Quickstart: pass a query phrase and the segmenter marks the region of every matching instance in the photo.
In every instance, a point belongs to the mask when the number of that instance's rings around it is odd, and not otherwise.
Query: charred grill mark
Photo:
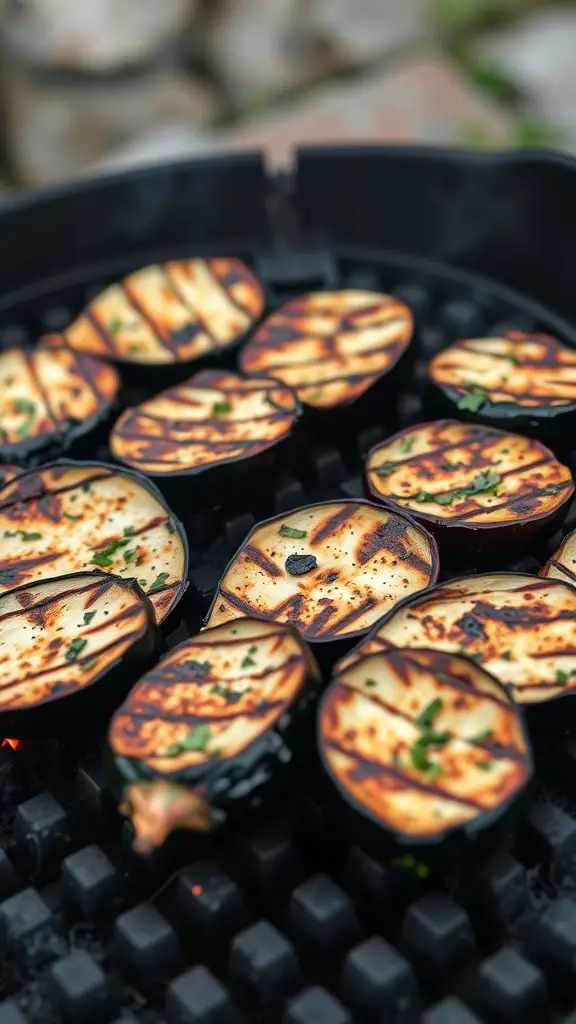
[[[498,621],[510,627],[523,626],[531,626],[550,622],[558,619],[572,621],[576,620],[576,611],[562,610],[547,616],[531,614],[531,609],[510,607],[497,608],[492,605],[479,601],[475,605],[474,610],[475,614],[487,620]]]
[[[38,501],[38,511],[53,523],[57,523],[60,521],[62,509],[60,499],[53,493],[45,493]]]
[[[452,673],[448,673],[450,676],[450,687],[461,694],[473,697],[478,698],[479,692],[475,687],[470,685],[461,677],[456,677]],[[397,660],[403,660],[411,664],[414,669],[418,671],[422,671],[422,664],[407,650],[401,652],[394,648],[387,648],[389,655],[394,664]],[[482,699],[490,702],[509,712],[511,709],[511,703],[502,700],[492,692],[482,691]],[[343,684],[342,680],[338,681]]]
[[[205,264],[212,278],[213,282],[221,291],[221,292],[230,304],[233,307],[245,318],[252,319],[246,309],[237,302],[229,289],[226,285],[225,280],[219,275],[215,271],[212,260],[207,260]],[[239,281],[231,283],[242,283],[251,284],[245,274]]]
[[[46,415],[50,422],[52,429],[58,428],[59,421],[53,412],[50,400],[46,392],[41,380],[40,374],[36,371],[34,358],[34,354],[22,349],[22,356],[28,371],[45,407]]]
[[[98,335],[109,353],[115,354],[116,350],[116,345],[114,337],[108,331],[104,325],[99,321],[90,304],[84,310],[82,314],[91,325]],[[70,343],[67,338],[67,334],[65,331],[63,336],[69,346]]]
[[[353,622],[372,609],[377,603],[376,598],[368,598],[356,609],[350,612],[340,619],[325,631],[325,635],[330,635],[340,633],[348,627]]]
[[[287,634],[284,630],[274,630],[274,631],[253,635],[239,636],[229,639],[220,638],[216,641],[212,642],[194,638],[193,644],[190,645],[191,650],[198,648],[211,648],[216,649],[222,646],[235,646],[242,645],[249,646],[255,643],[263,642],[267,640],[280,637],[285,638]]]
[[[314,546],[330,537],[344,522],[353,517],[360,507],[356,504],[351,504],[328,518],[321,526],[314,531],[309,541],[310,546]]]
[[[554,567],[576,582],[576,573],[571,569],[564,563],[553,558],[547,563],[547,567]]]
[[[218,347],[218,342],[205,318],[202,317],[199,310],[191,306],[185,294],[180,288],[179,283],[173,276],[170,264],[164,264],[162,268],[165,279],[179,300],[181,304],[190,314],[193,319],[193,324],[198,324],[203,332],[207,335],[213,347]]]
[[[17,559],[14,563],[6,559],[0,561],[0,586],[8,586],[19,583],[26,575],[28,571],[42,565],[46,564],[59,558],[61,554],[60,552],[51,552],[44,555],[39,555],[34,558],[22,559]]]
[[[75,665],[80,666],[99,659],[121,644],[129,644],[143,633],[141,628],[128,634],[123,634],[113,640],[104,647],[94,651],[84,658],[78,658],[71,662],[62,662],[51,667],[28,673],[16,680],[12,680],[4,684],[0,684],[0,692],[4,692],[20,684],[24,681],[29,681],[58,672],[65,672]],[[85,686],[90,681],[91,677],[88,673],[81,685]],[[74,685],[73,681],[66,685]]]
[[[337,606],[330,604],[320,611],[310,623],[306,631],[309,636],[318,636],[330,618],[332,618],[337,611]]]
[[[58,495],[81,489],[87,485],[102,479],[106,479],[113,474],[110,470],[81,480],[67,486],[57,488],[46,484],[38,474],[28,474],[17,481],[18,490],[14,489],[9,497],[0,501],[0,510],[10,518],[10,513],[6,511],[10,507],[41,499],[44,494]],[[28,476],[32,477],[32,480],[27,480]]]
[[[522,501],[532,501],[542,496],[546,496],[547,487],[539,489],[519,495],[514,495],[499,504],[490,506],[490,511],[495,512],[499,511],[504,508],[509,508]],[[557,494],[569,488],[574,489],[574,483],[571,479],[562,483],[554,484]],[[479,514],[479,508],[477,507],[469,511],[460,513],[458,519],[469,519]]]
[[[454,624],[465,634],[467,638],[466,643],[470,640],[480,639],[486,641],[488,638],[481,622],[476,619],[473,614],[466,614]]]
[[[271,701],[260,700],[257,706],[252,709],[237,710],[234,706],[223,706],[214,710],[220,712],[213,714],[201,714],[172,712],[161,706],[143,701],[138,701],[137,706],[123,709],[128,717],[135,720],[169,722],[192,728],[200,724],[210,725],[225,724],[238,718],[256,719],[285,708],[289,703],[288,698]],[[155,753],[154,757],[163,756]]]
[[[85,607],[87,607],[100,597],[110,586],[114,585],[114,581],[110,580],[105,587],[99,582],[90,582],[86,586],[78,588],[70,588],[48,596],[39,600],[33,604],[29,603],[34,600],[32,594],[27,591],[17,596],[20,598],[27,596],[30,600],[22,608],[0,614],[0,623],[8,619],[22,616],[26,617],[37,609],[53,604],[73,595],[90,594],[90,590],[94,592],[85,603]]]
[[[74,350],[70,350],[73,357],[78,375],[83,378],[86,384],[92,391],[96,399],[98,406],[107,404],[110,400],[104,397],[98,386],[98,376],[94,367],[94,372],[91,371],[94,364],[92,359],[84,353]]]
[[[170,343],[170,339],[167,336],[167,332],[163,331],[154,318],[146,309],[131,289],[128,279],[124,279],[120,286],[132,308],[151,329],[154,337],[165,350],[174,358],[174,350]]]
[[[255,609],[249,604],[223,588],[220,588],[217,596],[219,600],[224,600],[243,613],[248,616],[251,616],[255,614]]]
[[[458,797],[431,784],[408,776],[389,765],[372,760],[365,757],[354,750],[350,750],[334,741],[325,739],[324,743],[330,748],[342,754],[357,763],[362,775],[357,777],[359,781],[364,778],[372,777],[376,778],[383,775],[389,776],[402,783],[404,787],[435,796],[448,802],[456,803],[461,806],[472,808],[479,812],[484,812],[486,808],[481,804],[468,798]]]
[[[283,576],[283,572],[266,554],[253,544],[251,543],[244,548],[244,555],[258,566],[268,575],[274,577],[279,577]]]

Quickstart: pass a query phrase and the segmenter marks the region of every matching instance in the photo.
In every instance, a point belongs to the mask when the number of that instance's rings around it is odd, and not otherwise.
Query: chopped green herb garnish
[[[565,685],[570,681],[570,676],[568,672],[561,670],[556,670],[556,680],[560,685]]]
[[[135,354],[140,352],[141,350],[141,346],[136,344],[131,344],[129,345],[128,346],[128,351],[131,353]]]
[[[421,503],[433,502],[442,505],[450,505],[456,499],[481,493],[487,493],[493,491],[501,482],[501,477],[496,473],[491,470],[486,470],[478,473],[474,478],[472,484],[447,492],[439,494],[432,494],[423,490],[416,496],[416,500]]]
[[[212,736],[211,728],[206,725],[198,725],[188,733],[181,743],[175,744],[168,749],[165,756],[174,757],[186,751],[201,751],[205,749]]]
[[[440,464],[440,468],[448,471],[457,469],[462,464],[457,464],[447,461]]]
[[[424,772],[430,779],[434,778],[443,773],[443,768],[438,762],[434,762],[429,759],[426,746],[419,740],[411,746],[410,754],[413,767],[420,771]]]
[[[65,518],[74,521],[78,520],[82,518],[82,515],[74,515],[67,512],[64,512],[63,514]]]
[[[424,708],[416,720],[417,725],[424,729],[430,729],[432,726],[435,719],[440,712],[443,706],[443,701],[439,698],[435,698],[428,706]]]
[[[401,444],[401,450],[406,453],[410,452],[414,444],[415,438],[409,438],[407,437],[402,439]]]
[[[123,329],[124,325],[122,320],[118,319],[114,319],[109,322],[108,327],[108,332],[113,334],[118,332]]]
[[[365,680],[365,686],[369,688],[373,688],[373,687],[377,686],[377,682],[374,678],[369,678]]]
[[[254,659],[250,655],[246,655],[240,664],[240,668],[242,669],[254,666],[256,663]]]
[[[135,527],[130,525],[131,526],[124,527],[123,532],[123,536],[126,537],[131,537],[134,533]]]
[[[233,691],[218,684],[214,684],[210,689],[210,693],[219,696],[228,701],[235,699],[238,695]]]
[[[563,490],[565,485],[551,485],[542,489],[540,492],[541,495],[553,495],[558,493]]]
[[[471,742],[481,743],[485,742],[493,737],[493,730],[487,730],[469,738]]]
[[[84,613],[83,620],[84,624],[87,625],[91,623],[97,613],[96,611],[92,611]]]
[[[502,449],[500,453],[500,454],[505,455],[510,453],[510,450],[508,449]]]
[[[132,548],[134,549],[129,549],[124,552],[124,560],[128,563],[135,561],[138,555],[138,548]]]
[[[228,403],[224,402],[215,402],[212,408],[212,413],[217,416],[218,415],[224,415],[232,411],[232,407]]]
[[[505,357],[515,365],[521,365],[521,361],[519,357],[516,353],[513,352],[509,353],[505,353]]]
[[[476,766],[478,770],[485,771],[489,771],[492,769],[492,765],[488,762],[476,762]]]
[[[278,532],[280,536],[295,539],[304,539],[307,535],[307,530],[301,530],[287,526],[288,525],[283,524],[280,528]]]
[[[425,730],[419,740],[420,743],[424,746],[443,746],[451,739],[451,734],[447,732],[442,733],[431,730]]]
[[[384,476],[388,476],[392,474],[397,468],[396,464],[392,463],[386,463],[378,467],[375,472],[379,475]]]
[[[169,573],[163,572],[158,575],[156,579],[153,583],[150,589],[150,593],[157,589],[161,588],[165,584],[169,577]]]
[[[23,541],[33,541],[38,540],[42,538],[42,534],[38,532],[28,532],[24,530],[18,530],[14,531],[4,531],[4,538],[13,538],[19,535]]]
[[[422,862],[417,861],[412,855],[404,855],[393,859],[390,863],[394,867],[412,871],[420,880],[426,880],[430,874],[430,870],[427,865]]]
[[[16,412],[20,413],[31,414],[36,412],[36,404],[28,399],[24,398],[17,398],[14,402],[14,408]]]
[[[507,650],[501,653],[501,658],[502,658],[506,660],[511,660],[511,650]]]
[[[87,662],[86,662],[79,666],[79,670],[82,672],[86,672],[91,670],[97,663],[98,658],[94,658]]]
[[[147,580],[143,579],[141,579],[137,581],[139,583],[141,587],[143,587],[147,586]]]
[[[65,655],[65,659],[70,662],[75,661],[80,653],[87,645],[87,640],[82,638],[74,638],[68,645]]]
[[[258,646],[257,645],[253,645],[249,648],[248,653],[250,654],[254,654],[257,652],[258,648]]]
[[[474,391],[464,394],[462,394],[458,401],[457,405],[460,410],[465,411],[477,412],[485,403],[487,400],[487,396],[485,392],[480,390],[475,389]]]
[[[90,564],[95,564],[101,567],[108,567],[113,564],[113,560],[112,556],[120,549],[127,546],[129,542],[126,538],[123,540],[116,540],[111,542],[104,548],[96,552],[90,561]]]
[[[27,437],[30,433],[34,424],[36,417],[36,404],[24,398],[15,399],[14,407],[17,412],[26,414],[26,418],[22,424],[17,428],[16,433],[18,437],[23,438]]]
[[[483,654],[480,652],[474,652],[468,651],[464,649],[461,649],[460,653],[464,656],[477,662],[482,662],[483,658]]]

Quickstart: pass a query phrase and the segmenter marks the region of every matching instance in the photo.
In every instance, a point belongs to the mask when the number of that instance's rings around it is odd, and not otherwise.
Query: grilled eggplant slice
[[[90,731],[119,704],[131,685],[151,665],[157,646],[157,628],[152,604],[134,580],[126,580],[101,572],[83,572],[27,584],[0,596],[0,720],[5,735],[24,737],[72,726],[76,732]]]
[[[293,759],[303,759],[309,746],[313,750],[313,724],[315,699],[320,683],[320,672],[306,644],[292,627],[244,617],[203,632],[175,648],[135,686],[112,720],[108,740],[108,759],[124,813],[132,819],[136,832],[135,849],[143,854],[162,844],[170,832],[180,827],[206,832],[243,816],[277,791]]]
[[[41,346],[34,349],[10,348],[0,352],[0,459],[28,465],[56,456],[71,449],[76,443],[90,436],[110,418],[120,387],[120,377],[109,363],[63,349],[56,350]]]
[[[474,660],[511,690],[517,703],[536,706],[539,716],[546,710],[549,718],[558,711],[562,717],[570,706],[576,715],[576,588],[563,582],[520,573],[503,572],[482,574],[451,580],[405,601],[379,622],[371,633],[340,661],[336,669],[342,672],[360,657],[394,648],[427,647],[453,654],[462,654]]]
[[[419,592],[437,579],[439,561],[435,541],[426,531],[405,517],[364,501],[333,501],[304,507],[261,523],[254,528],[225,571],[206,621],[207,625],[214,626],[243,615],[256,615],[279,622],[292,622],[310,643],[321,644],[350,640],[365,633],[383,614],[405,596]]]
[[[304,405],[317,409],[328,410],[351,405],[381,378],[392,370],[406,351],[413,336],[413,319],[410,310],[399,300],[392,296],[368,291],[344,290],[343,291],[310,293],[291,301],[267,318],[244,348],[241,355],[241,364],[244,371],[252,375],[266,374],[280,379],[295,390]]]
[[[242,261],[230,258],[213,258],[172,261],[142,268],[109,287],[94,299],[73,323],[60,335],[48,336],[48,344],[65,345],[76,351],[101,356],[117,362],[151,366],[182,365],[219,352],[236,344],[253,326],[264,310],[264,294],[259,281]]]
[[[373,448],[367,457],[366,474],[369,495],[391,507],[408,513],[424,523],[442,540],[469,546],[471,541],[484,549],[505,546],[508,550],[525,543],[555,517],[575,492],[571,474],[541,442],[482,426],[444,420],[410,427]]]
[[[540,571],[539,576],[546,577],[562,580],[576,587],[576,531],[573,532],[566,536],[558,548]]]
[[[156,487],[143,476],[102,463],[61,461],[21,475],[0,489],[0,593],[30,581],[86,570],[103,569],[126,579],[135,578],[150,598],[160,623],[185,593],[188,567],[188,544],[182,524],[173,517]]]
[[[452,410],[457,407],[459,416],[533,433],[550,434],[552,428],[556,437],[563,423],[576,421],[576,351],[565,346],[551,336],[513,331],[497,337],[461,340],[443,350],[434,357],[429,366],[429,379],[443,406]]]
[[[381,855],[412,847],[445,857],[473,844],[475,851],[510,822],[511,811],[517,810],[532,774],[532,757],[519,710],[504,686],[482,668],[466,658],[414,647],[363,657],[334,679],[322,698],[318,721],[318,746],[336,803],[350,824],[354,840],[363,839]]]
[[[110,438],[111,451],[118,460],[151,476],[164,477],[191,476],[225,466],[227,479],[232,464],[252,460],[285,441],[290,435],[300,411],[299,404],[293,392],[283,384],[267,379],[246,378],[230,372],[215,370],[202,370],[191,378],[124,412],[116,423]]]

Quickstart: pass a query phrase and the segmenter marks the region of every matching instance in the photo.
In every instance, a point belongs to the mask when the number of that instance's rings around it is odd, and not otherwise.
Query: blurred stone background
[[[270,0],[0,0],[1,55],[0,76],[1,143],[0,150],[0,191],[48,184],[88,173],[229,149],[264,147],[273,166],[286,165],[296,144],[355,141],[418,141],[472,145],[485,148],[542,145],[576,152],[576,0]]]

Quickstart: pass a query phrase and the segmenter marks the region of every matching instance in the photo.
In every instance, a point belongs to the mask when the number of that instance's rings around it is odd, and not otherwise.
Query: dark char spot
[[[285,565],[286,571],[290,574],[296,576],[304,575],[317,567],[317,560],[315,556],[311,555],[290,555],[286,560]]]

